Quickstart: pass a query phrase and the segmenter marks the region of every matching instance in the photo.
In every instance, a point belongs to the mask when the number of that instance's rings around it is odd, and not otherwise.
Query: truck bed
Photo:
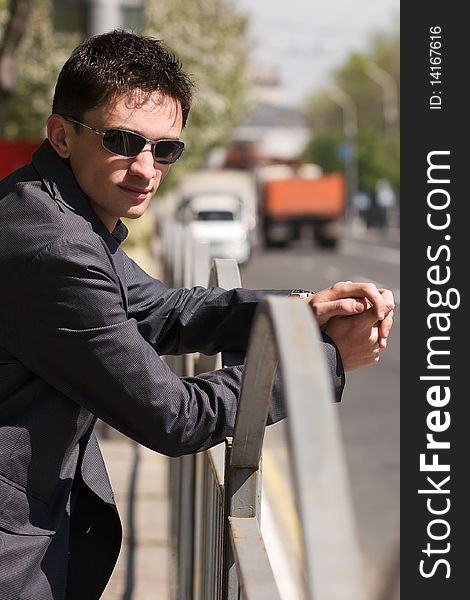
[[[299,216],[311,217],[316,216],[335,218],[343,215],[345,204],[345,188],[343,175],[339,173],[333,173],[314,179],[294,178],[265,181],[263,185],[264,190],[263,199],[264,214],[271,217],[284,218]]]

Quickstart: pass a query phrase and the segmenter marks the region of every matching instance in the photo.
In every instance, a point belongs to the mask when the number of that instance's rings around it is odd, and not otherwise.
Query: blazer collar
[[[88,198],[78,185],[67,160],[60,157],[53,148],[47,138],[33,154],[32,163],[39,174],[48,192],[54,200],[67,209],[81,216],[90,223],[91,228],[104,239],[111,251],[115,251],[116,247],[127,237],[128,229],[120,220],[111,234],[91,208]]]

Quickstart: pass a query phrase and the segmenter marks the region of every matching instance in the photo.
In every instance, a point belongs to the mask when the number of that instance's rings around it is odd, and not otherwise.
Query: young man
[[[46,139],[29,164],[0,182],[1,235],[0,240],[0,448],[0,587],[2,600],[98,600],[110,576],[120,548],[121,529],[110,485],[93,430],[97,417],[149,448],[170,456],[203,450],[223,440],[233,429],[243,367],[233,367],[191,378],[178,378],[159,355],[199,351],[209,354],[223,350],[244,351],[256,305],[265,292],[240,289],[169,289],[143,272],[119,247],[127,232],[120,217],[137,218],[146,210],[159,185],[184,148],[179,136],[186,122],[191,102],[191,82],[159,41],[122,32],[112,32],[86,40],[74,52],[59,74]],[[337,398],[341,396],[345,371],[376,362],[392,324],[392,294],[367,283],[342,282],[307,298],[325,334],[324,345]],[[280,395],[275,388],[268,422],[284,417]]]

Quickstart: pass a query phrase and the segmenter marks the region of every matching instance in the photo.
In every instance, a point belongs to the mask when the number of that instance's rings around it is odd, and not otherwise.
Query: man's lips
[[[147,195],[152,192],[152,188],[141,188],[136,186],[126,185],[121,184],[119,187],[124,190],[124,191],[136,196],[143,196]]]

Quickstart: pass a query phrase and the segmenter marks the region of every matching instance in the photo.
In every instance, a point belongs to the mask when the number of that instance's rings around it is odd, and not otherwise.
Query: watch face
[[[290,292],[289,296],[296,296],[301,298],[305,298],[309,296],[314,294],[314,292],[307,290],[299,289],[295,289]]]

